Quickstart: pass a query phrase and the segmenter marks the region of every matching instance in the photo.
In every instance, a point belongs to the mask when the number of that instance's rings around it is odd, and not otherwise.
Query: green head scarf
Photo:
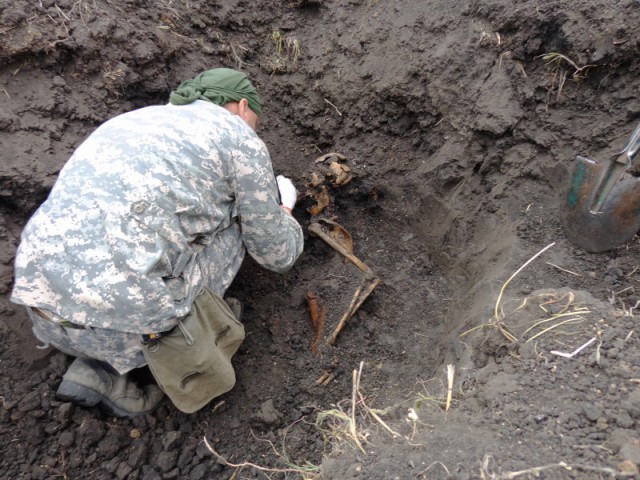
[[[177,89],[170,94],[170,103],[174,105],[184,105],[189,104],[199,99],[209,101],[219,105],[239,101],[244,98],[248,101],[249,106],[259,117],[261,113],[261,102],[256,90],[244,73],[228,68],[218,68],[205,71],[193,79],[182,82]]]

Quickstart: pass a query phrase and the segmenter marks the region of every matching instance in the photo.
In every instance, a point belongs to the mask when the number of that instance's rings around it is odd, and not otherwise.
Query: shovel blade
[[[640,181],[627,173],[622,174],[611,190],[598,212],[592,210],[598,190],[609,170],[608,162],[598,162],[578,156],[567,188],[563,193],[561,208],[562,222],[567,238],[573,243],[589,252],[596,253],[612,249],[632,239],[640,228]]]

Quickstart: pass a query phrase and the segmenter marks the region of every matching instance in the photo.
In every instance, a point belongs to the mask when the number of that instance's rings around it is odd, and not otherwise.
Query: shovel
[[[640,228],[640,181],[626,171],[633,166],[640,147],[640,124],[635,129],[621,152],[605,162],[598,162],[578,155],[567,191],[563,193],[561,215],[567,238],[573,243],[592,253],[609,250],[631,239]]]

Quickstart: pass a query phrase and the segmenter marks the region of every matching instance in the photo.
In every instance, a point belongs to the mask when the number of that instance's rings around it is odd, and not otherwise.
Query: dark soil
[[[5,0],[0,3],[0,323],[0,478],[185,479],[295,478],[356,479],[640,478],[640,362],[639,358],[640,244],[636,239],[605,253],[589,254],[568,242],[561,226],[561,195],[576,154],[604,160],[620,149],[640,118],[640,5],[637,1],[583,0],[572,1],[297,0],[289,1]],[[334,343],[311,350],[315,334],[304,297],[314,291],[327,308],[326,337],[334,329],[363,280],[363,273],[315,236],[307,235],[305,252],[292,271],[283,276],[264,271],[248,260],[229,292],[246,303],[247,338],[235,360],[239,382],[233,390],[194,415],[183,415],[167,402],[152,416],[125,421],[54,400],[54,393],[71,358],[50,349],[39,350],[24,310],[9,303],[14,255],[22,226],[45,197],[72,149],[101,122],[128,109],[165,102],[179,81],[216,66],[243,68],[257,85],[266,105],[259,133],[270,149],[276,171],[292,177],[301,190],[313,172],[329,167],[313,160],[334,151],[346,156],[354,178],[347,186],[328,186],[332,204],[318,216],[307,212],[316,200],[306,195],[295,213],[305,229],[318,218],[331,216],[352,234],[355,252],[382,280]],[[451,407],[445,412],[447,365],[456,366]],[[596,340],[571,359],[550,352],[571,352],[591,339]],[[552,243],[510,282],[505,283],[527,260]],[[356,390],[355,432],[359,448],[349,427]],[[555,52],[567,56],[549,64],[542,56]],[[228,465],[208,449],[204,439],[222,456],[242,469]],[[363,366],[354,388],[353,372]]]

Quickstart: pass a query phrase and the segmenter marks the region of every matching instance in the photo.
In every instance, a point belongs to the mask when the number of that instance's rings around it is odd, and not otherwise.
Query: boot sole
[[[157,409],[163,402],[161,401],[156,405],[150,409],[145,411],[132,413],[121,408],[117,406],[110,401],[106,398],[103,398],[101,405],[102,410],[109,415],[114,416],[121,418],[131,418],[151,413]]]

